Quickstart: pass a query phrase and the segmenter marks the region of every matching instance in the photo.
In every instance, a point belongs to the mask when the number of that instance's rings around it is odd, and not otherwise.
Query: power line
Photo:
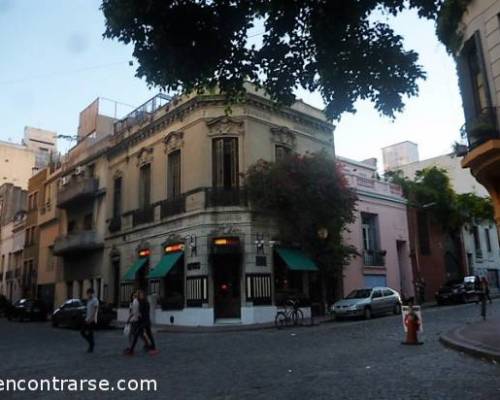
[[[37,75],[14,80],[6,81],[0,81],[0,85],[7,85],[11,84],[27,82],[27,81],[53,77],[56,76],[66,75],[70,75],[76,73],[83,72],[91,70],[102,69],[114,66],[127,64],[131,66],[131,61],[127,60],[123,61],[111,63],[92,66],[77,69],[73,70],[69,70]]]

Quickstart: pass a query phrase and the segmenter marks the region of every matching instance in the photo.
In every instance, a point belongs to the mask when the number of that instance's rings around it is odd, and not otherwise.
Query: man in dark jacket
[[[151,330],[150,307],[149,303],[145,295],[144,291],[139,291],[139,299],[140,321],[142,330],[146,343],[149,343],[148,348],[150,355],[154,355],[158,353],[155,343],[153,335]]]

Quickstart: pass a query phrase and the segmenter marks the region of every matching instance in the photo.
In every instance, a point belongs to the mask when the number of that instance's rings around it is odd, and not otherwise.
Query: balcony
[[[148,207],[141,209],[134,210],[132,213],[132,217],[133,225],[134,227],[138,225],[154,222],[154,207],[152,206],[148,206]]]
[[[205,194],[205,208],[216,207],[239,206],[243,207],[248,205],[247,193],[244,189],[239,187],[231,189],[217,188],[207,188]]]
[[[363,258],[364,264],[365,266],[378,267],[384,267],[385,265],[385,259],[386,251],[376,250],[365,250],[363,253]]]
[[[53,253],[58,256],[64,256],[77,254],[79,253],[98,250],[104,248],[104,240],[93,230],[85,230],[87,231],[74,232],[57,238],[54,244]]]
[[[99,192],[99,184],[97,179],[93,177],[72,177],[70,181],[61,187],[58,192],[57,204],[59,208],[68,208],[93,199]]]
[[[177,215],[186,212],[186,195],[182,195],[171,199],[167,199],[160,202],[160,211],[161,219],[167,218],[171,216]]]
[[[489,107],[482,110],[480,114],[476,117],[467,121],[464,126],[465,132],[463,132],[467,137],[469,151],[492,139],[500,139],[500,133],[498,128],[497,109],[493,107]]]
[[[380,180],[357,175],[347,174],[345,176],[349,187],[359,191],[369,192],[375,194],[381,195],[394,198],[400,200],[404,199],[403,195],[402,188],[398,185]]]

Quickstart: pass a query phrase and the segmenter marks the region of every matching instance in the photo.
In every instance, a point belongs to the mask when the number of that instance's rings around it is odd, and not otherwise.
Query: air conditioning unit
[[[61,185],[63,186],[68,184],[69,182],[69,176],[63,176],[61,179]]]
[[[75,168],[74,175],[80,175],[84,173],[84,168],[80,166],[78,166]]]

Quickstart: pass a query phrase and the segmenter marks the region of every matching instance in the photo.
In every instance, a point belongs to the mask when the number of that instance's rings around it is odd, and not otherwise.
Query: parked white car
[[[388,313],[401,314],[401,295],[396,291],[387,287],[374,287],[354,290],[347,296],[343,299],[336,302],[332,305],[330,310],[332,318],[355,317],[363,317],[368,320],[373,316]]]

